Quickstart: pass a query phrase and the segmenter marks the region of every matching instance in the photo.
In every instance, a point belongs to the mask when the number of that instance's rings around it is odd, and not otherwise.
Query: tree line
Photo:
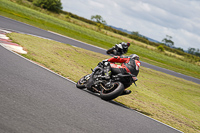
[[[46,9],[53,12],[58,13],[60,13],[61,12],[63,7],[62,8],[62,4],[60,0],[29,0],[27,1],[33,2],[34,5],[40,7],[44,9]]]

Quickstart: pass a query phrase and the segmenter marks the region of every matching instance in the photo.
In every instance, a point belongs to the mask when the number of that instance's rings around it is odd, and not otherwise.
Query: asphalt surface
[[[127,133],[178,133],[179,131],[147,117],[137,112],[112,101],[108,102],[101,100],[98,95],[94,95],[86,91],[82,90],[76,88],[74,83],[43,68],[0,46],[0,102],[0,133],[116,133],[120,132]]]
[[[33,26],[28,25],[2,16],[0,16],[0,28],[6,29],[10,29],[12,31],[24,33],[38,36],[54,40],[60,42],[72,45],[78,47],[86,49],[92,51],[104,54],[106,54],[106,50],[104,49],[99,48],[95,46],[90,45],[76,40],[54,33],[40,29]],[[163,72],[180,78],[200,84],[200,79],[199,79],[185,75],[169,70],[159,67],[149,64],[145,62],[141,62],[141,65],[148,68]]]

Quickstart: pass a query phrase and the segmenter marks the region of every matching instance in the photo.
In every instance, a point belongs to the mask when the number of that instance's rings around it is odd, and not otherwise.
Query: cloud
[[[103,8],[104,8],[104,5],[101,3],[93,1],[89,1],[88,3],[90,7],[91,6],[94,8],[98,8],[96,9]]]
[[[178,41],[182,43],[178,46],[181,47],[187,47],[187,48],[189,47],[200,48],[200,44],[195,42],[200,42],[200,36],[193,33],[187,31],[183,29],[181,29],[178,33],[179,36],[177,38]],[[183,37],[184,35],[184,39]]]
[[[190,47],[200,48],[200,14],[200,1],[194,0],[180,0],[182,1],[174,0],[163,1],[159,0],[139,0],[141,1],[135,0],[97,0],[75,0],[71,1],[61,0],[64,10],[69,11],[73,13],[89,19],[93,15],[101,15],[105,21],[106,20],[107,24],[115,26],[126,29],[130,31],[138,31],[139,33],[156,40],[160,41],[168,35],[173,36],[172,41],[174,41],[176,47],[180,47],[186,50]]]

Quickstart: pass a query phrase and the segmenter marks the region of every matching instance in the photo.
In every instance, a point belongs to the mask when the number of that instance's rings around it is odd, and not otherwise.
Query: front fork
[[[92,86],[93,86],[95,81],[94,76],[97,71],[103,72],[102,71],[104,70],[102,68],[97,66],[97,67],[94,68],[94,70],[90,69],[92,70],[92,74],[91,74],[87,84],[86,87],[88,90],[92,90]],[[95,78],[96,78],[96,77],[95,76]]]

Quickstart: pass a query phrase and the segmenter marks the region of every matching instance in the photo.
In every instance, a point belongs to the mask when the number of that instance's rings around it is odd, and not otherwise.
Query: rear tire
[[[115,82],[113,83],[114,85],[113,89],[112,89],[108,91],[107,91],[103,89],[102,90],[100,93],[101,100],[102,99],[108,101],[114,99],[119,96],[121,95],[124,90],[124,85],[120,82]]]

